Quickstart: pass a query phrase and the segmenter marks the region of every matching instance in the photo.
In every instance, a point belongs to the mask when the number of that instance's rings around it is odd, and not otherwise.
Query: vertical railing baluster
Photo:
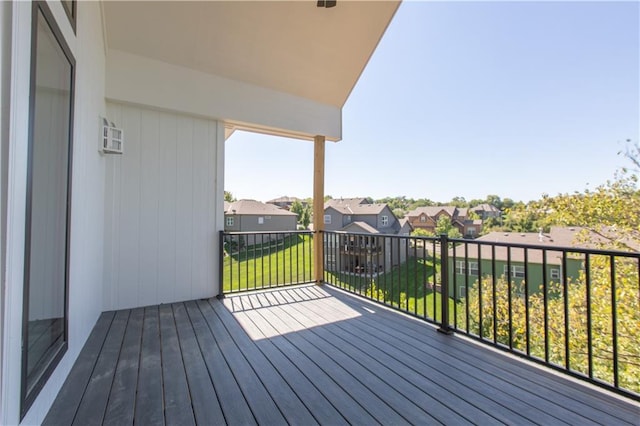
[[[441,322],[438,331],[446,334],[450,334],[453,332],[449,325],[449,308],[448,304],[449,298],[449,288],[448,257],[448,239],[447,234],[441,234],[440,238],[441,250],[441,286]]]
[[[452,276],[451,276],[453,283],[450,284],[453,286],[453,298],[454,302],[453,309],[454,313],[453,314],[453,328],[457,330],[457,307],[458,293],[457,289],[458,285],[457,285],[456,262],[457,256],[456,249],[456,245],[454,242],[452,249],[453,259],[451,260],[452,268]],[[468,273],[468,265],[469,264],[465,263],[465,277]],[[448,276],[448,269],[447,274]]]
[[[478,335],[482,340],[482,318],[483,320],[482,311],[482,288],[483,284],[482,259],[482,249],[483,245],[477,242],[478,266],[478,285],[479,307],[479,326]],[[469,303],[467,300],[467,312],[469,309]]]
[[[617,298],[616,281],[615,256],[611,255],[610,258],[611,304],[612,322],[612,341],[613,371],[614,387],[619,388],[619,376],[618,353],[617,315]]]
[[[482,244],[476,242],[476,252],[478,255],[478,288],[482,288]],[[469,284],[468,282],[465,291],[467,296],[466,301],[466,306],[467,314],[466,318],[467,324],[467,334],[471,333],[471,326],[469,323]]]
[[[496,289],[497,284],[496,277],[496,257],[495,253],[496,246],[492,245],[491,257],[492,265],[492,319],[492,325],[493,343],[496,344],[497,342],[497,307],[496,298],[497,300]],[[506,278],[507,280],[510,273],[509,266],[507,264],[507,274]]]
[[[513,329],[512,306],[513,301],[512,298],[512,289],[514,284],[515,274],[512,272],[507,280],[507,290],[508,312],[508,345],[511,351],[513,348]],[[512,268],[511,261],[511,247],[507,247],[507,262],[509,266],[509,270],[513,269]],[[494,304],[497,302],[494,298]]]
[[[219,236],[218,247],[219,251],[218,262],[219,260],[218,277],[219,289],[217,297],[220,298],[224,293],[224,237],[225,239],[224,229],[219,232]]]
[[[435,262],[436,257],[437,247],[436,242],[437,244],[438,239],[434,237],[431,241],[432,245],[432,253],[434,273],[433,274],[433,283],[432,287],[433,301],[432,306],[433,304],[433,316],[432,318],[434,322],[436,321],[437,305],[436,299],[437,287],[437,276],[438,276],[436,268],[440,266],[436,264],[436,260]],[[440,274],[443,273],[441,269]]]
[[[567,252],[563,250],[562,255],[562,282],[564,310],[564,333],[565,355],[565,367],[568,371],[570,368],[570,355],[569,338],[570,328],[569,305],[569,291],[567,279],[568,279],[567,268]]]
[[[585,259],[585,279],[586,301],[587,340],[588,372],[589,378],[593,378],[593,351],[592,318],[591,287],[590,255],[590,254],[586,252]]]
[[[524,248],[524,272],[525,276],[524,281],[524,289],[525,319],[525,346],[526,354],[530,357],[530,323],[529,300],[529,270],[528,253],[528,249]],[[543,275],[545,272],[543,270]]]
[[[549,328],[548,305],[548,286],[547,275],[546,272],[543,276],[543,295],[544,317],[544,352],[545,350],[544,358],[546,363],[549,363]],[[545,248],[542,255],[543,271],[547,271],[547,251]]]

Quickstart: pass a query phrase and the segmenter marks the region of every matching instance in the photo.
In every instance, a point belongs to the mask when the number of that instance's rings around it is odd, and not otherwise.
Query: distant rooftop
[[[251,215],[273,215],[294,216],[298,216],[294,213],[278,207],[272,204],[263,203],[255,200],[245,200],[239,200],[232,203],[225,203],[225,213],[228,214]]]

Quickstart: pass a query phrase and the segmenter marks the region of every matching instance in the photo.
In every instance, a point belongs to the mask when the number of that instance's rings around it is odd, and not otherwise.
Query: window
[[[518,265],[511,265],[511,277],[514,278],[525,278],[525,275],[524,266]],[[508,276],[508,269],[506,264],[504,267],[504,272],[505,276]]]
[[[472,237],[476,235],[476,229],[472,227],[473,228],[468,228],[467,233],[468,236]]]
[[[263,223],[264,225],[264,217],[258,217],[258,224],[262,225]]]
[[[352,219],[351,216],[352,215],[346,215],[345,217],[345,221],[346,223],[350,223]]]
[[[466,298],[466,287],[464,286],[459,286],[459,289],[458,298]]]
[[[560,269],[556,268],[552,268],[551,270],[550,268],[550,275],[551,279],[560,279]]]
[[[466,274],[467,269],[465,268],[465,264],[464,260],[457,260],[456,263],[456,273],[462,275]],[[478,274],[478,264],[477,262],[473,262],[469,261],[468,264],[469,275],[473,275],[477,276]]]
[[[324,215],[324,224],[331,224],[331,215]]]
[[[76,25],[76,15],[77,1],[75,0],[61,0],[62,5],[74,31],[75,33]]]
[[[420,217],[420,222],[424,223],[425,221],[426,223],[426,216],[422,215]]]
[[[25,221],[25,258],[22,342],[39,342],[32,345],[23,345],[22,352],[21,391],[21,416],[25,414],[66,351],[68,344],[68,266],[70,223],[74,81],[75,61],[49,9],[45,2],[33,2],[32,29],[30,99],[30,118],[28,148],[26,216]]]
[[[234,226],[234,218],[233,216],[229,216],[227,217],[226,218],[226,226],[230,227]]]
[[[385,215],[384,215],[382,216],[381,217],[381,226],[388,226],[389,222],[389,217]]]

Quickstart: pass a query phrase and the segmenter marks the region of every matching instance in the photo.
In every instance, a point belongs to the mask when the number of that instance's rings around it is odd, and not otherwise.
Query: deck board
[[[233,295],[221,300],[200,300],[102,314],[44,422],[57,425],[78,424],[232,424],[296,425],[451,424],[640,424],[640,404],[622,398],[458,336],[447,336],[437,332],[435,327],[327,286],[305,285],[294,287]]]
[[[608,413],[612,403],[616,404],[617,400],[609,401],[603,404],[599,397],[602,393],[569,380],[558,381],[550,372],[532,367],[527,369],[523,362],[501,353],[486,351],[477,352],[475,347],[461,341],[438,335],[434,338],[425,340],[423,326],[412,321],[397,321],[398,314],[381,309],[380,314],[385,317],[375,329],[368,324],[358,323],[368,328],[371,335],[378,335],[380,327],[386,330],[387,335],[398,337],[391,344],[410,350],[417,348],[421,354],[425,351],[429,351],[429,347],[435,347],[444,359],[460,360],[466,374],[477,377],[485,381],[489,380],[506,390],[509,394],[520,396],[521,400],[533,405],[535,411],[539,411],[540,404],[548,404],[545,413],[556,414],[568,421],[574,421],[578,418],[583,418],[584,424],[605,423],[614,416],[625,422],[638,424],[638,410],[629,411],[629,404],[612,413]],[[445,347],[435,344],[444,339],[446,343]]]
[[[104,419],[104,425],[115,426],[133,423],[135,394],[137,386],[144,310],[139,308],[131,311],[125,334],[121,352],[111,390],[109,400]]]

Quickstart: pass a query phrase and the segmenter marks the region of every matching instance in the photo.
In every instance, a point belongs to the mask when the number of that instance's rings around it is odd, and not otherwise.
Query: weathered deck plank
[[[640,404],[620,398],[456,336],[443,336],[432,326],[331,288],[312,285],[233,295],[221,300],[194,301],[102,314],[44,424],[150,424],[332,424],[535,424],[640,424]]]
[[[104,420],[104,425],[115,426],[126,424],[133,424],[135,396],[137,385],[139,366],[144,309],[139,308],[131,311],[125,334],[121,352],[112,386],[108,404]]]

